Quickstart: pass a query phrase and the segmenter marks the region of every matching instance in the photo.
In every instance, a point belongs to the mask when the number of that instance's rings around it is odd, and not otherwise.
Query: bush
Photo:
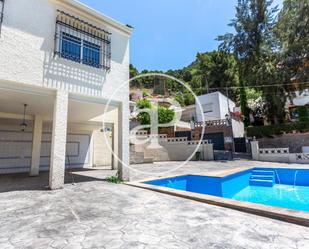
[[[297,108],[299,116],[299,121],[302,122],[308,122],[309,120],[308,111],[306,106],[300,106]]]
[[[111,176],[106,179],[108,181],[106,182],[118,184],[122,183],[122,180],[118,178],[120,177],[115,176]]]
[[[269,126],[253,127],[248,127],[246,130],[248,138],[249,137],[254,137],[258,138],[267,137],[272,137],[276,135],[281,135],[285,133],[291,133],[294,131],[301,132],[299,133],[309,132],[309,122],[294,122],[296,123],[292,123],[273,125]]]

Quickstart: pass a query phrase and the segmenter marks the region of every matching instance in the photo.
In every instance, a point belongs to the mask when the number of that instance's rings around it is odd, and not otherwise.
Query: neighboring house
[[[229,115],[231,111],[232,112],[233,112],[236,105],[234,102],[221,93],[217,91],[218,92],[215,92],[196,97],[197,98],[202,108],[202,110],[200,110],[199,105],[196,105],[196,121],[198,122],[202,122],[203,120],[203,115],[205,121],[219,120],[226,119],[226,115]]]
[[[65,164],[69,167],[90,167],[103,165],[113,158],[120,158],[109,163],[118,166],[121,178],[128,180],[128,171],[123,165],[129,163],[129,86],[124,86],[114,95],[115,90],[129,79],[129,40],[132,29],[74,0],[0,0],[0,5],[4,3],[0,42],[0,173],[30,172],[30,176],[37,176],[41,170],[50,170],[49,187],[53,189],[61,188],[64,183]],[[106,142],[115,150],[116,157],[112,157],[107,147]],[[106,114],[104,111],[110,97],[112,99]],[[104,138],[103,132],[107,132],[107,142]]]
[[[301,106],[306,106],[308,110],[308,116],[309,114],[309,89],[305,89],[304,91],[300,92],[299,91],[295,92],[295,96],[292,100],[288,100],[286,104],[286,108],[289,114],[290,118],[290,120],[294,122],[297,121],[298,121],[299,117],[298,112],[298,107]]]

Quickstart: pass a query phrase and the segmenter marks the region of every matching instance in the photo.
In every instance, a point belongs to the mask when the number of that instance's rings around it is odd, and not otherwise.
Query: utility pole
[[[207,77],[208,76],[205,76],[206,90],[207,95],[209,92],[209,83]]]

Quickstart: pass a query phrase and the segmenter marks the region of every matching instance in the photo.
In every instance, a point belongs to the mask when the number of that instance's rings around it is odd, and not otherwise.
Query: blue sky
[[[140,70],[146,69],[151,70],[158,70],[179,69],[190,64],[194,60],[197,53],[202,52],[215,50],[219,44],[215,40],[218,34],[223,34],[231,30],[227,25],[234,16],[236,0],[100,0],[82,0],[80,1],[115,19],[125,24],[129,24],[135,28],[134,34],[131,39],[131,62]],[[282,4],[282,0],[275,0],[275,4]]]

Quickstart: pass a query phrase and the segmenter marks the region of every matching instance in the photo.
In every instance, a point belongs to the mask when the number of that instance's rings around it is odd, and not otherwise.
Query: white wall
[[[0,174],[7,173],[29,172],[31,161],[31,152],[33,135],[32,130],[32,122],[28,122],[28,126],[25,132],[20,131],[19,120],[6,120],[0,119]],[[68,160],[66,157],[67,168],[81,168],[92,165],[92,159],[91,152],[92,154],[91,131],[73,129],[68,129],[66,153],[70,161],[70,165],[68,164]],[[40,165],[40,170],[49,170],[51,147],[51,135],[50,124],[45,124],[43,129]]]
[[[213,93],[207,94],[200,96],[198,96],[198,100],[202,106],[207,105],[212,105],[212,112],[204,113],[205,122],[206,121],[225,119],[225,115],[229,113],[228,106],[230,107],[230,111],[233,111],[234,107],[236,106],[234,102],[230,100],[228,101],[227,97],[222,94],[219,92],[215,92]],[[197,122],[202,122],[202,114],[199,108],[198,104],[196,104],[196,110]]]
[[[235,138],[241,138],[245,136],[245,127],[243,122],[232,119],[233,134]]]
[[[2,32],[0,40],[0,81],[9,81],[34,85],[52,88],[64,89],[75,93],[95,96],[110,97],[115,88],[128,79],[129,75],[129,35],[113,27],[104,27],[103,23],[98,21],[94,21],[93,17],[63,4],[56,4],[56,1],[42,0],[5,0],[4,20],[2,27]],[[111,39],[112,53],[111,71],[109,72],[59,58],[54,58],[54,40],[57,9],[63,10],[68,13],[108,30],[112,33]],[[123,87],[119,93],[114,98],[120,100],[128,101],[129,87]]]

